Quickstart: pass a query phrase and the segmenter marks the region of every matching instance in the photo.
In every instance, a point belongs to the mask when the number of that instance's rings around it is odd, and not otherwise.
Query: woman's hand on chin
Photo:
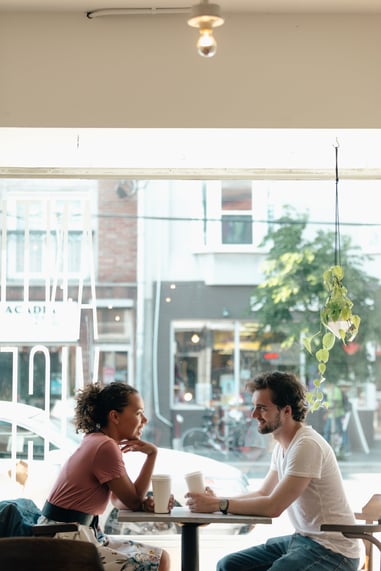
[[[149,456],[152,454],[157,455],[158,449],[154,444],[138,439],[125,439],[119,442],[120,449],[124,453],[134,451],[138,451],[143,453]]]

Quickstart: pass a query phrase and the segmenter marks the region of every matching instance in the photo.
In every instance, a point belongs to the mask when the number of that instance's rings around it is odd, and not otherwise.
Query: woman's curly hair
[[[137,389],[127,384],[120,382],[112,382],[103,387],[100,383],[91,383],[87,385],[82,389],[78,391],[76,402],[74,417],[76,432],[81,432],[88,433],[97,432],[107,425],[109,411],[114,410],[121,412],[129,403],[129,395],[138,393]]]

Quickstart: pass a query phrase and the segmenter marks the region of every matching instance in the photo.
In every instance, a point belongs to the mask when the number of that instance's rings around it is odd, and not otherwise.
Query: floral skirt
[[[103,567],[107,571],[157,571],[162,553],[162,549],[142,543],[130,540],[122,536],[117,536],[107,537],[107,545],[102,545],[96,538],[93,529],[83,525],[79,525],[79,530],[75,532],[63,532],[57,533],[55,537],[61,539],[67,539],[91,542],[95,544],[98,550]],[[38,524],[60,523],[47,519],[44,515],[38,519]]]

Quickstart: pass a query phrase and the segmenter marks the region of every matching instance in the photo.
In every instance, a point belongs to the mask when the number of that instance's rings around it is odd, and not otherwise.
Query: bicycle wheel
[[[195,452],[199,451],[203,449],[211,447],[210,438],[204,430],[200,428],[190,428],[183,434],[181,443],[183,451]]]

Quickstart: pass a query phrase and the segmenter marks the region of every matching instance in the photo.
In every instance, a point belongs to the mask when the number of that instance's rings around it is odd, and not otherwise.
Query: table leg
[[[199,571],[199,538],[198,529],[200,524],[196,523],[184,523],[181,532],[181,567],[182,571]]]

